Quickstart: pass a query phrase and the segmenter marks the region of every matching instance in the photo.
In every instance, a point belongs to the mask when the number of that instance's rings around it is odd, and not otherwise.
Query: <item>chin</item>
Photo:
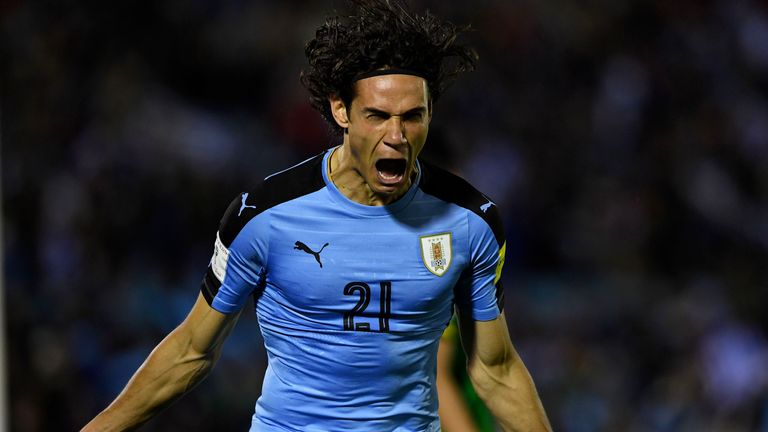
[[[377,194],[381,196],[385,196],[389,197],[404,193],[406,189],[401,185],[392,186],[379,184],[372,190]]]
[[[374,192],[380,195],[390,196],[395,195],[401,192],[401,188],[396,188],[385,186],[380,186],[374,190]]]

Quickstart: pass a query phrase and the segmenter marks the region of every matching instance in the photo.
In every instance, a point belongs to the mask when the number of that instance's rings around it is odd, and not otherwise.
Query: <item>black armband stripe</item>
[[[221,287],[221,283],[216,277],[213,272],[213,270],[209,267],[204,276],[202,280],[200,290],[203,296],[209,305],[212,306],[213,300],[218,292],[219,288]]]

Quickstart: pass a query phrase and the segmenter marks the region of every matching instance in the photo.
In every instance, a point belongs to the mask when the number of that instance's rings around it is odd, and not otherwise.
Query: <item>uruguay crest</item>
[[[447,271],[450,266],[452,258],[452,236],[449,231],[448,233],[444,233],[420,237],[421,253],[423,262],[426,268],[432,273],[438,276],[442,276]]]

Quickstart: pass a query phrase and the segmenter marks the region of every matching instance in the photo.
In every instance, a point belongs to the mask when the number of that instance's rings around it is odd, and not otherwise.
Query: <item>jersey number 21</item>
[[[366,322],[361,322],[355,323],[355,317],[363,314],[369,305],[371,298],[371,288],[366,282],[350,282],[344,288],[344,294],[349,296],[358,295],[359,299],[355,306],[349,311],[344,313],[343,324],[344,331],[358,331],[371,332],[370,323]],[[389,320],[391,312],[391,281],[384,281],[380,283],[380,304],[378,316],[379,326],[378,332],[389,333]]]

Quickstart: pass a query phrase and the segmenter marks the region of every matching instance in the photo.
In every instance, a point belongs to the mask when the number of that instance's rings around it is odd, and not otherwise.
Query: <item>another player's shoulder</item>
[[[501,218],[497,206],[492,200],[461,177],[431,163],[420,161],[420,165],[422,169],[422,177],[420,186],[423,192],[442,200],[462,207],[482,218],[492,230],[499,244],[503,243],[504,236]]]
[[[306,160],[289,168],[271,175],[267,177],[249,190],[236,196],[227,209],[220,222],[219,233],[222,240],[226,245],[232,241],[249,221],[275,206],[311,193],[323,188],[325,185],[322,174],[322,167],[323,153]]]

